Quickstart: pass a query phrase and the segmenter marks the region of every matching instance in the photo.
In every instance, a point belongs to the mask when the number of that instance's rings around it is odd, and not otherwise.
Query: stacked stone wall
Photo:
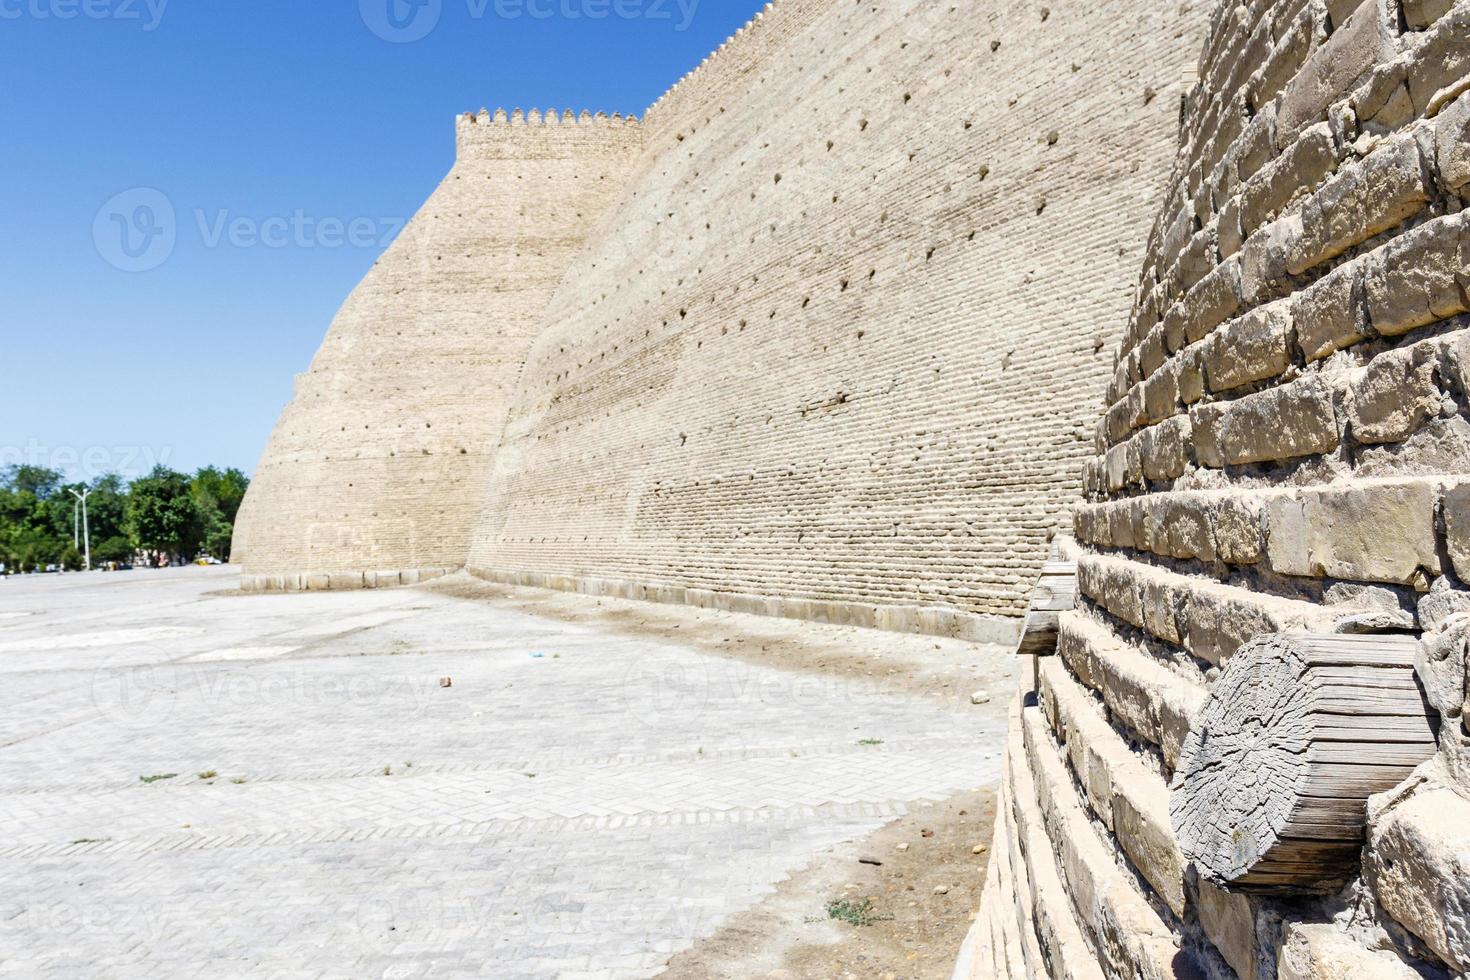
[[[1444,977],[1470,974],[1470,736],[1466,736],[1466,632],[1470,614],[1470,231],[1470,3],[1445,0],[1259,0],[1222,3],[1212,17],[1167,202],[1157,220],[1085,478],[1087,500],[1075,513],[1080,607],[1061,616],[1057,654],[1038,663],[1038,685],[1014,711],[1003,817],[973,961],[960,975],[1156,977]],[[1402,785],[1367,802],[1357,870],[1345,889],[1215,887],[1183,856],[1169,809],[1179,803],[1181,754],[1212,688],[1244,645],[1265,633],[1416,636],[1424,710],[1438,723],[1439,753]]]
[[[573,255],[629,175],[643,141],[636,120],[519,112],[463,115],[457,122],[458,157],[451,173],[347,300],[271,436],[241,513],[234,550],[250,589],[354,588],[406,584],[462,567],[507,406],[548,299]]]
[[[1202,3],[986,3],[959,7],[945,0],[783,0],[753,22],[648,112],[644,164],[552,298],[507,423],[470,557],[472,571],[501,580],[877,625],[989,636],[1011,630],[1059,513],[1077,496],[1100,391],[1110,377],[1116,323],[1126,318],[1143,239],[1176,142],[1181,97],[1205,16]]]

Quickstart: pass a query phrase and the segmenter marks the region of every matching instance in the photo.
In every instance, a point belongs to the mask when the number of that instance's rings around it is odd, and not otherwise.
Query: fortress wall
[[[614,199],[641,146],[641,129],[633,120],[487,114],[460,116],[456,166],[345,303],[270,438],[239,519],[235,550],[249,588],[334,588],[397,584],[462,567],[505,409],[550,294],[592,225]]]
[[[1183,76],[1202,31],[1202,5],[988,3],[959,8],[944,0],[786,0],[770,10],[649,111],[646,166],[554,294],[509,417],[470,558],[473,571],[501,580],[968,635],[1009,633],[1058,514],[1077,494],[1100,392],[1111,375],[1112,325],[1126,318],[1142,242],[1176,138]]]
[[[1470,561],[1470,201],[1470,2],[1444,0],[1230,0],[1214,12],[1167,201],[1152,232],[1134,307],[1085,476],[1088,502],[1076,512],[1081,608],[1062,615],[1057,656],[1040,661],[1038,691],[1015,709],[1003,844],[1010,843],[1010,863],[992,863],[991,893],[1027,892],[1036,917],[992,900],[977,927],[975,977],[1004,954],[1023,960],[1022,976],[1446,977],[1470,974],[1470,772],[1466,715]],[[1276,823],[1240,820],[1224,801],[1189,796],[1190,753],[1208,751],[1202,733],[1240,738],[1227,765],[1249,767],[1298,736],[1262,713],[1243,734],[1203,727],[1224,705],[1209,694],[1254,663],[1254,636],[1325,633],[1342,649],[1368,651],[1417,637],[1415,710],[1364,727],[1386,688],[1362,686],[1354,710],[1321,717],[1337,734],[1307,750],[1309,760],[1331,753],[1356,782],[1304,784],[1274,774],[1270,796],[1276,802],[1353,808],[1354,819],[1297,826],[1301,854],[1342,839],[1347,882],[1322,877],[1323,861],[1311,857],[1251,881],[1209,883],[1187,833],[1196,818],[1222,821],[1240,854]],[[1412,773],[1407,736],[1429,716],[1438,726],[1438,753]],[[1277,691],[1288,702],[1319,697],[1321,682],[1303,677]],[[1360,676],[1373,661],[1360,659],[1337,676]],[[1264,690],[1270,678],[1262,672],[1242,689]],[[1035,942],[1006,941],[1007,929]]]

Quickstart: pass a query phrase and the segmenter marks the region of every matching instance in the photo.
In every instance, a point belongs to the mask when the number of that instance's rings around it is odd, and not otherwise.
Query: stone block
[[[1200,497],[1194,494],[1159,495],[1152,503],[1159,516],[1158,523],[1165,531],[1168,555],[1182,559],[1197,559],[1207,562],[1215,561],[1216,551],[1211,515]]]
[[[1260,499],[1252,496],[1231,494],[1216,500],[1213,509],[1213,519],[1217,552],[1220,559],[1233,564],[1255,564],[1263,558],[1263,509]]]
[[[1245,242],[1240,253],[1242,294],[1245,304],[1251,306],[1259,305],[1272,299],[1283,290],[1283,281],[1287,276],[1287,253],[1293,242],[1301,235],[1302,225],[1300,215],[1292,214],[1259,228]]]
[[[1277,958],[1277,980],[1422,980],[1422,975],[1393,954],[1368,950],[1330,923],[1291,922],[1286,925]]]
[[[1470,8],[1461,3],[1436,20],[1425,33],[1424,41],[1414,51],[1407,78],[1407,84],[1414,112],[1419,115],[1434,116],[1461,91],[1458,86],[1470,75]]]
[[[1349,396],[1346,403],[1349,434],[1364,444],[1403,441],[1425,420],[1439,414],[1442,398],[1436,379],[1438,351],[1434,344],[1419,344],[1406,349],[1391,351],[1374,358],[1365,369],[1356,372],[1348,387]]]
[[[1467,219],[1461,214],[1434,220],[1400,236],[1371,256],[1366,278],[1368,315],[1375,330],[1386,336],[1396,336],[1415,328],[1467,312],[1465,287],[1470,284],[1465,242]]]
[[[1448,553],[1456,574],[1464,582],[1470,582],[1470,484],[1459,484],[1448,489],[1444,494],[1442,506],[1446,533]]]
[[[1217,266],[1192,289],[1181,305],[1180,327],[1185,341],[1171,343],[1171,350],[1177,351],[1187,344],[1195,343],[1207,336],[1219,325],[1238,311],[1241,304],[1241,269],[1239,259],[1230,259]]]
[[[1470,94],[1463,95],[1441,112],[1435,121],[1435,147],[1436,163],[1441,183],[1450,190],[1458,191],[1470,183]]]
[[[1160,369],[1151,374],[1142,386],[1147,422],[1158,423],[1179,413],[1178,364],[1171,360]]]
[[[1302,209],[1303,235],[1287,252],[1287,269],[1292,275],[1300,274],[1401,223],[1421,211],[1431,198],[1423,176],[1423,164],[1416,140],[1406,135],[1384,143],[1358,164],[1342,170],[1309,199]]]
[[[1262,595],[1243,589],[1220,585],[1202,579],[1193,581],[1188,591],[1182,620],[1187,627],[1183,646],[1194,656],[1215,665],[1223,665],[1246,642],[1264,633],[1287,632],[1325,626],[1329,618],[1319,607],[1309,603]]]
[[[1258,971],[1255,916],[1253,903],[1247,896],[1225,892],[1203,878],[1199,878],[1197,912],[1200,925],[1206,936],[1241,980],[1269,980]]]
[[[1272,501],[1268,550],[1274,569],[1284,574],[1326,576],[1351,580],[1411,584],[1421,567],[1436,575],[1440,566],[1435,531],[1436,486],[1428,481],[1416,480],[1361,481],[1347,486],[1301,491],[1296,502],[1287,497]]]
[[[1214,333],[1204,345],[1202,354],[1205,377],[1211,392],[1221,392],[1280,375],[1290,366],[1291,358],[1288,342],[1290,334],[1290,306],[1285,301],[1258,308],[1229,323]]]
[[[1295,296],[1292,301],[1292,315],[1297,343],[1306,360],[1310,362],[1362,341],[1368,334],[1367,320],[1364,308],[1357,298],[1357,287],[1366,266],[1362,261],[1341,266]]]
[[[1378,903],[1397,923],[1421,939],[1458,974],[1470,971],[1470,801],[1444,786],[1428,782],[1409,791],[1399,790],[1370,800],[1368,846],[1365,852],[1364,875]]]
[[[1453,7],[1455,0],[1401,0],[1405,22],[1411,31],[1424,31]]]
[[[1179,399],[1186,405],[1191,405],[1199,401],[1204,395],[1204,379],[1200,345],[1185,349],[1176,359],[1178,381]]]
[[[1140,460],[1143,476],[1152,481],[1169,481],[1182,475],[1187,465],[1190,434],[1189,416],[1175,416],[1138,434]]]
[[[1302,133],[1269,165],[1247,183],[1241,194],[1241,228],[1249,235],[1280,214],[1287,205],[1304,190],[1311,191],[1336,170],[1339,156],[1331,130],[1326,123],[1319,123]]]
[[[1225,412],[1225,407],[1218,403],[1194,405],[1190,410],[1191,428],[1193,435],[1196,460],[1200,465],[1215,468],[1222,468],[1226,465],[1223,451],[1221,445]]]
[[[1329,105],[1347,91],[1352,84],[1376,65],[1393,57],[1395,49],[1386,11],[1381,0],[1368,0],[1355,9],[1352,14],[1311,57],[1283,92],[1278,109],[1278,131],[1289,136],[1323,119]]]
[[[1295,576],[1311,576],[1313,572],[1309,554],[1305,508],[1295,493],[1276,496],[1270,499],[1265,508],[1266,518],[1267,557],[1273,570],[1279,574]]]
[[[1333,389],[1320,375],[1310,374],[1297,381],[1235,400],[1225,407],[1218,427],[1217,444],[1225,462],[1232,465],[1287,459],[1332,451],[1339,445]]]

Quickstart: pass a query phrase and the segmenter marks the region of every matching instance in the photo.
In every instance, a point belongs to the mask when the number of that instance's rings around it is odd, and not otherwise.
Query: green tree
[[[70,545],[69,526],[59,512],[56,499],[62,479],[61,473],[34,466],[12,466],[0,471],[0,558],[9,570],[32,571],[61,561],[66,547]]]
[[[131,487],[126,510],[128,530],[140,548],[165,555],[171,559],[192,558],[200,549],[205,533],[204,517],[191,491],[190,477],[159,465],[147,476],[134,481]]]
[[[234,523],[250,481],[237,469],[220,470],[214,467],[207,467],[198,471],[191,483],[191,491],[201,517],[203,547],[206,553],[227,562],[230,557]]]
[[[212,501],[226,522],[233,525],[249,485],[249,480],[240,470],[233,468],[222,470],[212,466],[199,470],[192,480],[191,489],[197,499],[202,503],[206,500]]]

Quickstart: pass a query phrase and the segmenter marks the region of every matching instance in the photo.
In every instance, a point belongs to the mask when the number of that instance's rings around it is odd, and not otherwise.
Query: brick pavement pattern
[[[864,835],[904,812],[998,778],[1001,718],[996,707],[976,707],[834,677],[799,675],[417,590],[274,596],[228,594],[238,581],[229,571],[191,571],[5,581],[0,588],[0,879],[0,977],[645,977],[835,843]],[[1011,664],[1001,651],[981,648],[977,656],[1007,677]]]

